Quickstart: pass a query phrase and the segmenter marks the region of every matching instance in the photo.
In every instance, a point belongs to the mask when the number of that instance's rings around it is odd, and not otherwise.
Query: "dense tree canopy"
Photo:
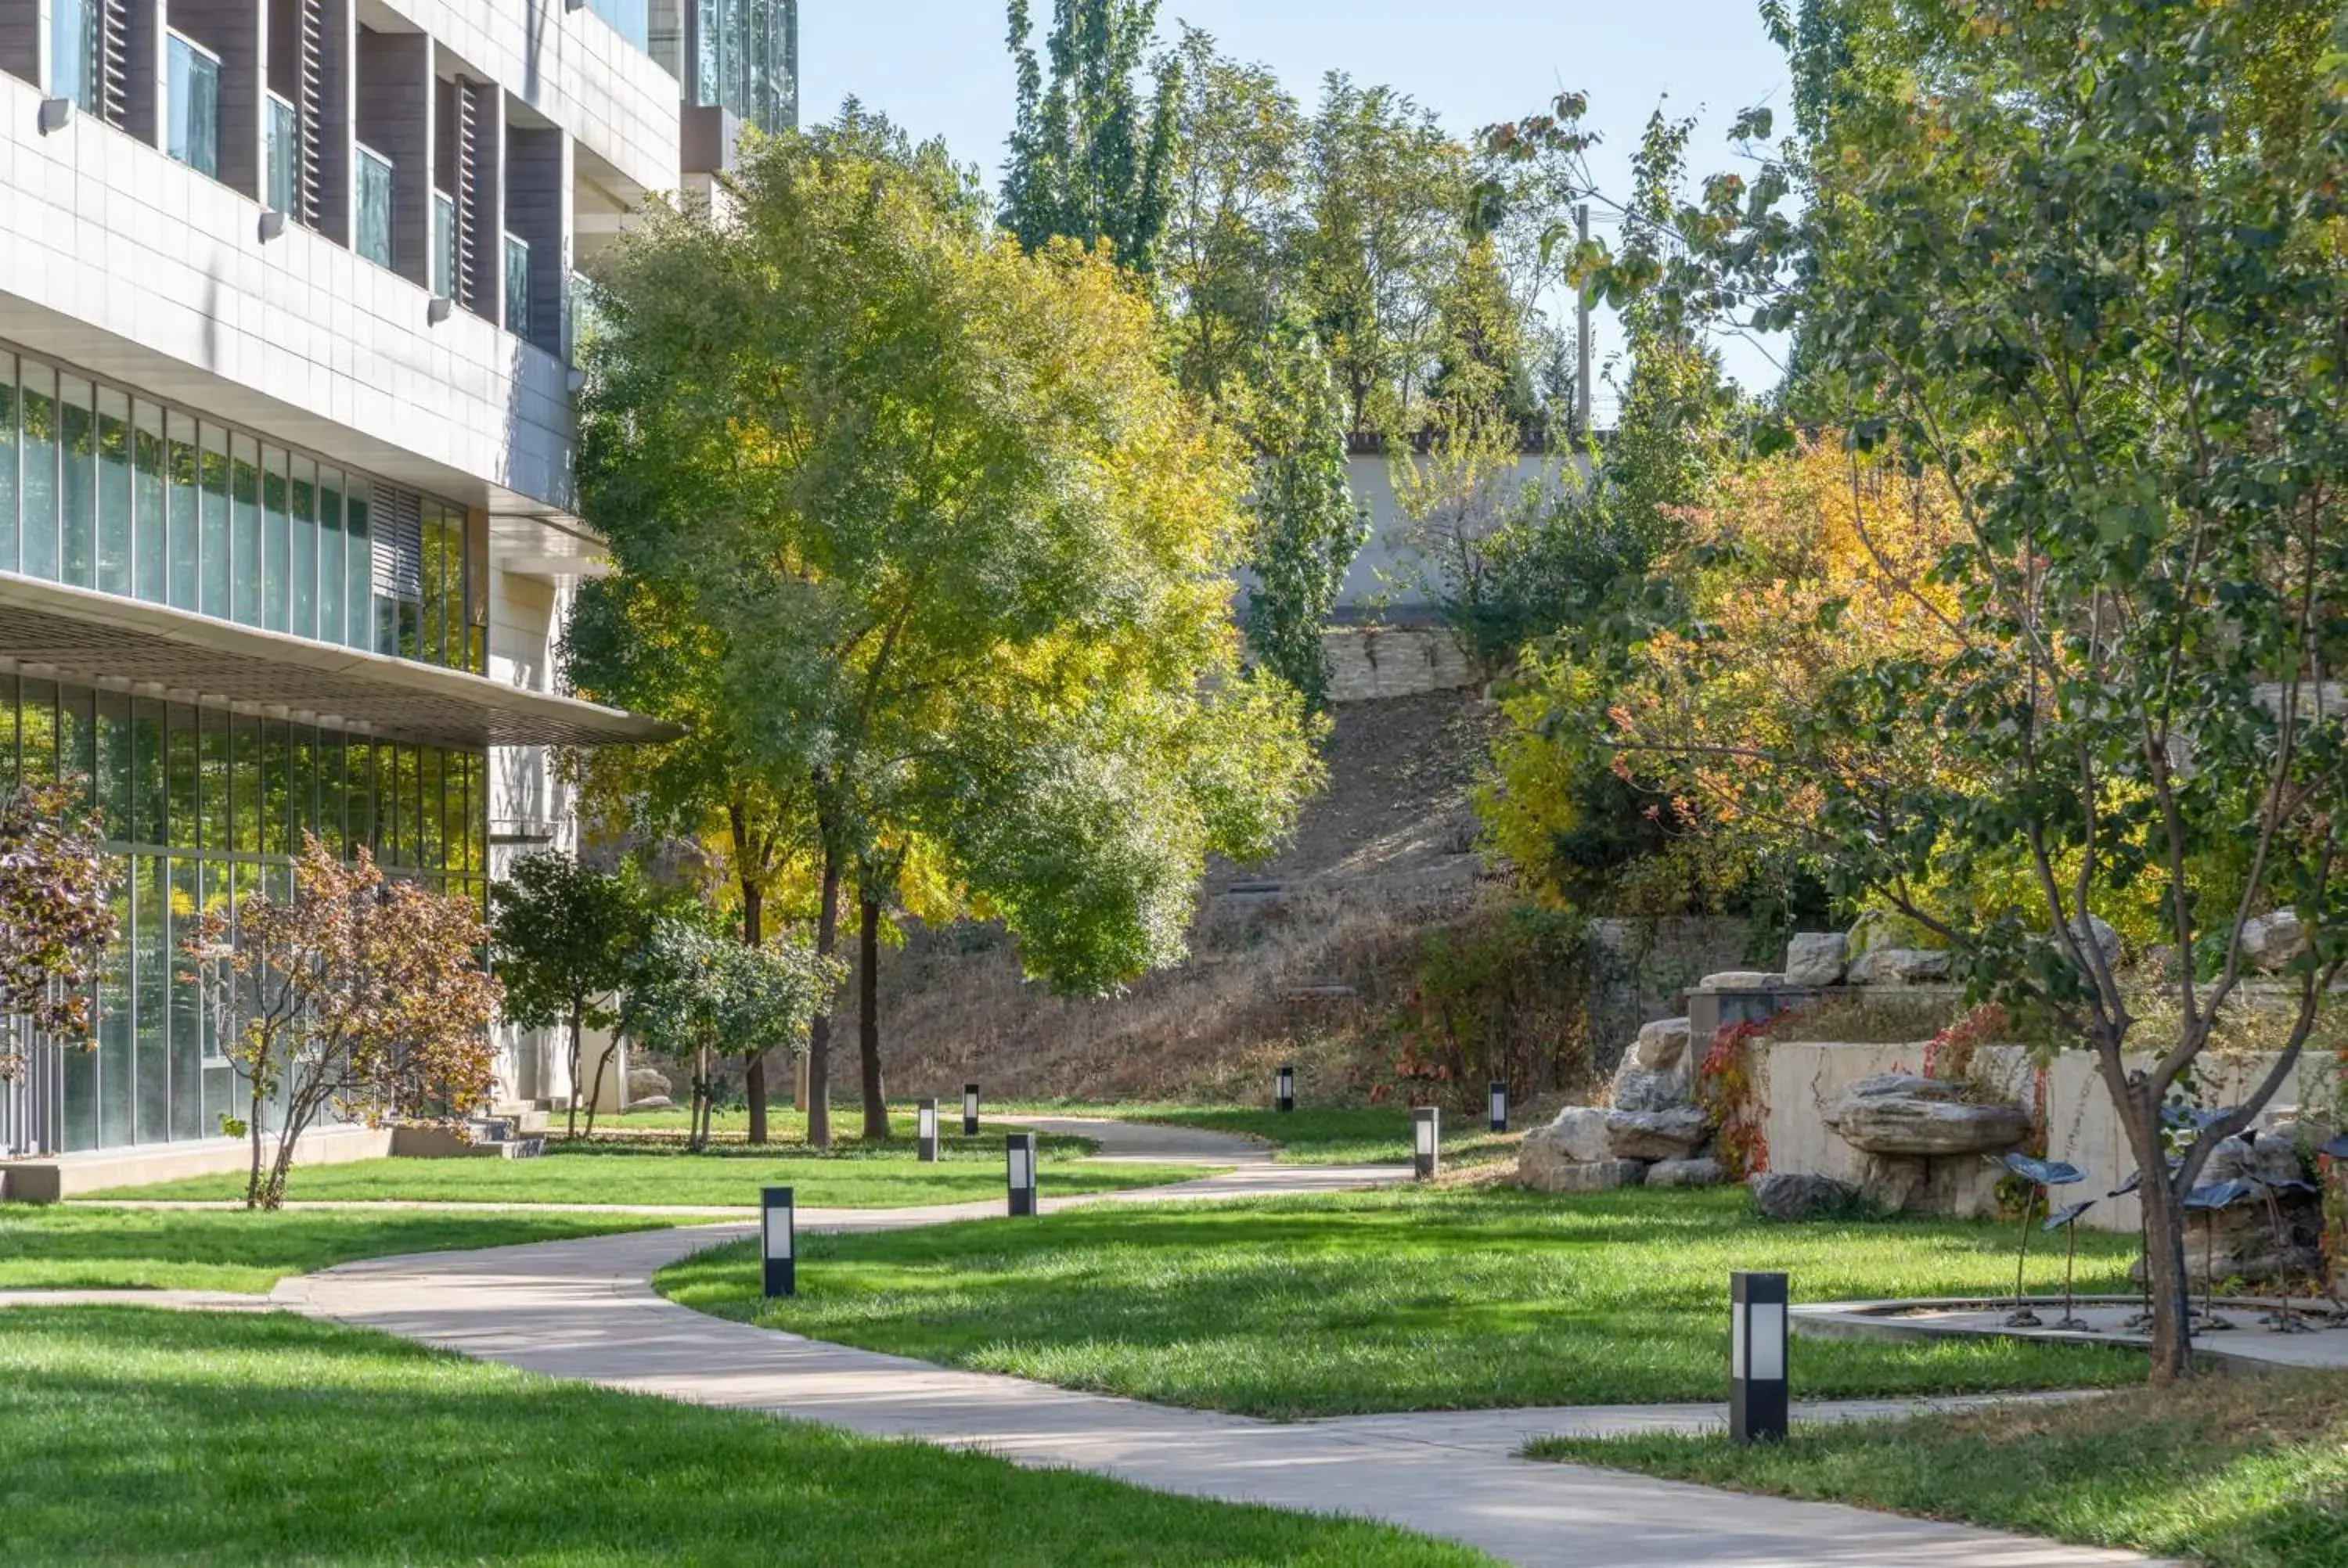
[[[934,146],[915,150],[886,125],[851,114],[838,126],[753,145],[728,213],[666,211],[609,259],[600,282],[604,328],[588,396],[582,475],[587,514],[612,541],[617,573],[584,593],[572,671],[582,690],[703,726],[680,754],[723,753],[723,768],[688,773],[754,784],[818,870],[818,952],[833,951],[840,884],[874,850],[918,837],[977,911],[1002,914],[1031,969],[1064,985],[1097,989],[1180,956],[1183,922],[1174,919],[1210,850],[1251,857],[1283,834],[1314,771],[1295,693],[1239,674],[1226,577],[1246,537],[1239,453],[1164,374],[1148,298],[1107,258],[1064,241],[1032,251],[995,233],[973,190]],[[825,1136],[827,1025],[819,1013],[809,1050],[815,1136]]]

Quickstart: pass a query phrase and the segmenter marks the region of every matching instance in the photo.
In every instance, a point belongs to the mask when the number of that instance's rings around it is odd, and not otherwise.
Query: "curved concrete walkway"
[[[1081,1469],[1171,1493],[1370,1517],[1468,1543],[1512,1563],[1621,1568],[1801,1568],[1911,1564],[1938,1568],[2081,1568],[2144,1559],[1841,1507],[1762,1498],[1513,1457],[1528,1437],[1717,1425],[1719,1407],[1675,1406],[1622,1410],[1541,1409],[1378,1416],[1284,1424],[1159,1406],[863,1351],[705,1316],[658,1297],[648,1282],[657,1269],[692,1252],[753,1234],[747,1225],[667,1230],[355,1264],[279,1285],[274,1299],[304,1311],[542,1373],[692,1402],[819,1420],[863,1434],[984,1450],[1027,1466]],[[1262,1157],[1207,1181],[1045,1204],[1328,1191],[1399,1178],[1395,1169],[1278,1165]],[[934,1210],[802,1213],[803,1227],[860,1231],[966,1217],[971,1204]],[[1870,1401],[1808,1409],[1808,1419],[1852,1419],[1916,1407]],[[1189,1129],[1149,1129],[1172,1135],[1159,1160],[1200,1161]]]

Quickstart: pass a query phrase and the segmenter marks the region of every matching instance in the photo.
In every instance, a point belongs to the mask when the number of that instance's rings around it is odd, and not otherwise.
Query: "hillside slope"
[[[1477,693],[1454,692],[1344,705],[1337,710],[1327,755],[1329,788],[1305,808],[1294,843],[1263,866],[1213,866],[1202,888],[1189,961],[1106,999],[1065,999],[1021,979],[1013,946],[998,928],[965,924],[935,932],[914,927],[903,949],[884,955],[880,971],[882,1046],[891,1092],[953,1094],[973,1079],[994,1099],[1257,1098],[1277,1061],[1293,1058],[1307,1095],[1334,1098],[1357,1076],[1362,1055],[1401,997],[1426,928],[1471,900],[1479,873],[1467,792],[1485,757],[1494,715]]]

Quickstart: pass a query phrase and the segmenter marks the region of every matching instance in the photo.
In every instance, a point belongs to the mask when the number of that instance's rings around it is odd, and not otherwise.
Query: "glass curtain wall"
[[[369,650],[476,673],[486,673],[487,567],[485,529],[462,507],[387,486],[243,433],[0,349],[0,569],[324,642]],[[402,497],[397,515],[416,518],[420,539],[405,528],[382,541],[420,569],[378,570],[376,502],[384,495]]]
[[[258,890],[290,893],[292,859],[307,833],[347,856],[365,844],[387,872],[481,902],[486,897],[489,777],[483,755],[0,673],[0,784],[67,783],[79,787],[105,824],[120,933],[98,985],[95,1049],[66,1049],[62,1061],[62,1148],[71,1151],[219,1137],[221,1114],[242,1114],[242,1095],[178,953],[196,917]]]
[[[362,143],[355,146],[357,205],[355,250],[365,258],[386,269],[394,266],[393,240],[394,167],[390,160]]]
[[[84,112],[97,112],[101,65],[102,0],[52,0],[50,17],[50,92],[53,97],[69,98]]]
[[[720,105],[747,122],[770,133],[796,128],[798,121],[797,0],[685,0],[692,8],[692,37],[682,79],[689,100],[699,105]]]

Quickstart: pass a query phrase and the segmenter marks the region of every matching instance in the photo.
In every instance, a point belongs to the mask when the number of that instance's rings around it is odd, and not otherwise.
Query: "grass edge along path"
[[[1279,1163],[1317,1164],[1408,1163],[1413,1155],[1413,1113],[1409,1106],[1356,1107],[1301,1107],[1287,1113],[1271,1108],[1134,1102],[1092,1105],[1040,1102],[1021,1102],[984,1108],[986,1115],[1014,1122],[1022,1115],[1082,1117],[1198,1129],[1242,1136],[1267,1145]],[[1443,1163],[1447,1169],[1480,1166],[1514,1159],[1523,1132],[1492,1133],[1486,1114],[1457,1113],[1447,1109],[1441,1119]]]
[[[2202,1376],[2169,1389],[2130,1388],[2094,1399],[2051,1405],[2005,1405],[1975,1411],[1841,1426],[1797,1426],[1786,1443],[1737,1447],[1722,1436],[1648,1435],[1597,1440],[1544,1440],[1527,1446],[1526,1455],[1805,1501],[1829,1501],[2242,1568],[2348,1568],[2348,1373],[2271,1373],[2257,1376]]]
[[[1567,1199],[1498,1187],[1405,1188],[1313,1197],[1073,1210],[1014,1225],[964,1224],[884,1234],[804,1237],[796,1298],[762,1301],[752,1246],[713,1247],[659,1271],[654,1287],[685,1306],[835,1343],[1160,1403],[1282,1419],[1406,1410],[1717,1400],[1727,1388],[1727,1276],[1733,1267],[1787,1268],[1798,1299],[1975,1293],[2012,1281],[2013,1257],[2004,1226],[1915,1220],[1773,1225],[1752,1218],[1743,1192],[1626,1191]],[[1803,1340],[1796,1364],[1798,1398],[1862,1398],[2127,1384],[2142,1375],[2142,1358],[2107,1348],[1954,1338],[1929,1341]],[[2081,1281],[2116,1281],[2134,1253],[2127,1240],[2082,1236]],[[2058,1288],[2062,1261],[2040,1255],[2030,1266],[2033,1290]]]
[[[828,1155],[787,1146],[727,1145],[695,1155],[671,1145],[619,1143],[554,1146],[538,1159],[380,1159],[300,1168],[288,1186],[288,1202],[550,1203],[757,1207],[762,1186],[790,1184],[803,1207],[888,1209],[977,1201],[1002,1196],[1006,1184],[1001,1137],[990,1140],[948,1140],[941,1162],[921,1164],[910,1147],[849,1145]],[[1084,1163],[1092,1144],[1072,1138],[1047,1143],[1039,1177],[1045,1192],[1066,1196],[1171,1184],[1212,1173],[1212,1164],[1162,1166]],[[242,1196],[242,1177],[224,1173],[97,1193],[81,1201],[220,1201]]]
[[[201,1289],[263,1294],[283,1278],[369,1258],[495,1247],[668,1227],[673,1221],[651,1216],[578,1214],[333,1211],[157,1211],[113,1209],[78,1204],[47,1206],[0,1204],[0,1289]]]
[[[1297,1563],[1321,1568],[1468,1568],[1489,1558],[1378,1523],[1179,1497],[1069,1471],[1022,1470],[984,1455],[856,1437],[814,1424],[594,1389],[426,1348],[385,1335],[298,1317],[84,1307],[0,1311],[0,1563],[835,1563],[855,1562],[994,1563],[1013,1542],[1028,1561],[1143,1565]]]

